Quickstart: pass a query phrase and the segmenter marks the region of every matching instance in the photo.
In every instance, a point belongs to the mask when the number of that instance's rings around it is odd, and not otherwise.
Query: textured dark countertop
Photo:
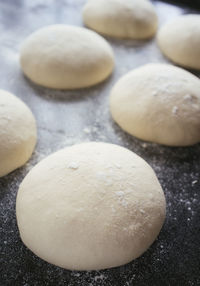
[[[38,128],[38,144],[31,160],[23,167],[0,179],[0,286],[14,285],[35,286],[51,285],[88,286],[102,285],[111,286],[172,286],[181,286],[200,285],[200,158],[200,144],[186,148],[170,148],[140,141],[126,134],[111,120],[108,107],[108,96],[113,83],[122,75],[131,69],[149,62],[166,62],[156,45],[155,40],[140,42],[128,40],[123,41],[108,39],[112,45],[116,56],[116,68],[112,76],[102,84],[91,88],[79,91],[56,91],[36,86],[23,77],[18,64],[18,55],[19,47],[24,38],[33,31],[42,26],[55,23],[62,23],[82,25],[80,10],[85,1],[81,0],[12,0],[0,0],[0,58],[1,62],[0,75],[0,88],[9,90],[25,101],[32,110],[37,120]],[[24,246],[20,239],[16,223],[15,212],[15,202],[18,186],[31,167],[47,155],[63,147],[84,141],[93,141],[91,140],[115,143],[126,147],[143,157],[154,169],[160,181],[165,193],[167,202],[167,217],[162,230],[158,238],[149,250],[141,257],[125,266],[103,271],[79,272],[75,271],[71,272],[49,264],[35,256]],[[161,24],[180,14],[189,12],[189,10],[154,0]]]

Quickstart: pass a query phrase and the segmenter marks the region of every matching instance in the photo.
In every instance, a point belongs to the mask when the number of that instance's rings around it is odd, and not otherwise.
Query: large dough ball
[[[17,221],[21,237],[26,246],[32,250],[38,256],[51,263],[69,269],[84,270],[108,268],[124,264],[141,255],[154,241],[161,229],[165,216],[165,198],[161,187],[152,168],[141,158],[125,148],[113,144],[91,142],[72,146],[59,151],[51,155],[42,161],[31,170],[20,186],[18,194],[16,207]]]
[[[114,62],[114,58],[111,46],[100,36],[94,32],[84,28],[74,26],[62,25],[53,25],[40,29],[29,36],[22,45],[20,58],[21,66],[26,76],[30,78],[34,82],[40,85],[52,88],[63,89],[74,89],[87,87],[99,83],[108,77],[112,73]]]
[[[200,141],[200,80],[192,74],[180,68],[165,64],[148,64],[130,72],[124,76],[116,83],[111,92],[110,103],[110,107],[113,119],[127,132],[141,139],[166,145],[177,146],[183,146],[195,144]]]
[[[161,50],[168,58],[176,63],[185,67],[196,69],[200,69],[200,15],[185,15],[179,17],[172,21],[164,25],[160,30],[157,37],[158,43]]]
[[[95,30],[100,33],[111,36],[116,37],[122,38],[143,39],[149,38],[153,36],[156,32],[157,28],[157,16],[153,6],[148,0],[89,0],[84,7],[83,12],[83,17],[85,25]]]
[[[17,168],[25,164],[25,163],[30,157],[34,149],[36,142],[37,133],[36,128],[36,123],[33,115],[30,109],[19,99],[15,96],[8,92],[0,89],[0,177],[4,176]]]

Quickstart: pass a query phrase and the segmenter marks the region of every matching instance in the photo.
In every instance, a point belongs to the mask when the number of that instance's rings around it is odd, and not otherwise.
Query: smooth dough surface
[[[153,242],[159,233],[165,217],[165,199],[162,189],[152,168],[141,158],[127,149],[113,144],[89,142],[68,147],[49,156],[34,167],[25,178],[21,184],[18,193],[16,207],[17,221],[21,237],[26,246],[32,250],[38,256],[51,263],[68,269],[85,270],[108,268],[124,264],[141,255]]]
[[[164,54],[166,56],[171,60],[176,63],[182,66],[195,69],[200,69],[200,15],[194,15],[185,15],[181,16],[170,22],[164,25],[160,30],[157,37],[158,44],[161,50]]]
[[[166,145],[177,146],[185,146],[194,144],[200,141],[200,79],[188,72],[180,68],[165,64],[148,64],[132,71],[125,75],[116,83],[111,92],[110,101],[110,108],[113,118],[120,126],[123,129],[129,133],[141,139]]]
[[[149,38],[153,36],[156,32],[157,28],[157,16],[154,8],[150,1],[146,0],[89,0],[84,7],[83,12],[83,18],[85,25],[92,29],[100,33],[111,36],[116,37],[122,38],[143,39]]]
[[[18,98],[12,94],[4,90],[0,90],[0,177],[6,175],[12,171],[25,164],[25,163],[30,157],[34,149],[36,142],[37,133],[36,128],[36,123],[33,115],[30,109]]]
[[[84,28],[74,26],[62,25],[52,25],[40,29],[29,36],[24,42],[21,48],[20,62],[24,74],[34,82],[45,87],[61,89],[74,89],[87,87],[99,83],[108,77],[112,72],[114,64],[114,58],[111,46],[108,43],[104,38],[94,32]]]

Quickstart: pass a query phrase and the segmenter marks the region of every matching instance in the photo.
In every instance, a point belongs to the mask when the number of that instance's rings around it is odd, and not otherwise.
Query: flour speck
[[[172,109],[172,113],[173,115],[177,115],[178,111],[178,107],[176,106],[175,105]]]
[[[85,128],[83,129],[84,133],[89,134],[91,133],[91,130],[89,128]]]
[[[68,164],[68,168],[71,169],[77,170],[79,168],[79,164],[76,162],[72,162]]]
[[[190,94],[186,94],[184,97],[185,100],[192,100],[192,96]]]
[[[192,185],[194,185],[199,181],[195,180],[193,182],[192,180]]]

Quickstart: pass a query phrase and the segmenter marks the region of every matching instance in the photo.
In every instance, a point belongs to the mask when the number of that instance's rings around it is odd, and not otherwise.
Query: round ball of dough
[[[31,156],[35,146],[36,142],[37,133],[36,128],[36,123],[33,115],[30,109],[19,99],[15,96],[8,92],[0,89],[0,162],[0,177],[6,175],[12,171],[25,164],[25,163]]]
[[[59,151],[49,156],[34,167],[25,178],[18,191],[16,209],[17,221],[21,237],[26,246],[32,250],[38,256],[51,263],[68,269],[85,270],[109,268],[124,264],[141,255],[153,242],[159,233],[165,217],[165,199],[162,189],[152,168],[141,158],[132,152],[122,147],[112,144],[91,142],[72,146]]]
[[[84,28],[74,26],[62,25],[52,25],[40,29],[29,36],[22,45],[20,58],[21,66],[25,75],[34,82],[45,87],[61,89],[72,89],[88,87],[98,83],[107,78],[112,72],[114,64],[114,58],[111,46],[100,36],[94,32]]]
[[[157,28],[157,16],[153,6],[150,1],[146,0],[97,0],[89,0],[84,7],[83,12],[83,18],[85,25],[95,30],[100,33],[111,36],[116,37],[122,38],[143,39],[149,38],[153,36],[156,32]]]
[[[176,63],[182,66],[194,69],[200,69],[200,15],[185,15],[179,17],[172,21],[164,25],[160,30],[157,37],[158,44],[161,50],[164,54],[166,56],[171,60]]]
[[[180,68],[165,64],[148,64],[130,72],[124,76],[116,83],[111,92],[110,101],[110,107],[113,119],[120,125],[120,127],[129,133],[141,139],[166,145],[177,146],[185,146],[194,144],[200,141],[200,80],[192,74]]]

